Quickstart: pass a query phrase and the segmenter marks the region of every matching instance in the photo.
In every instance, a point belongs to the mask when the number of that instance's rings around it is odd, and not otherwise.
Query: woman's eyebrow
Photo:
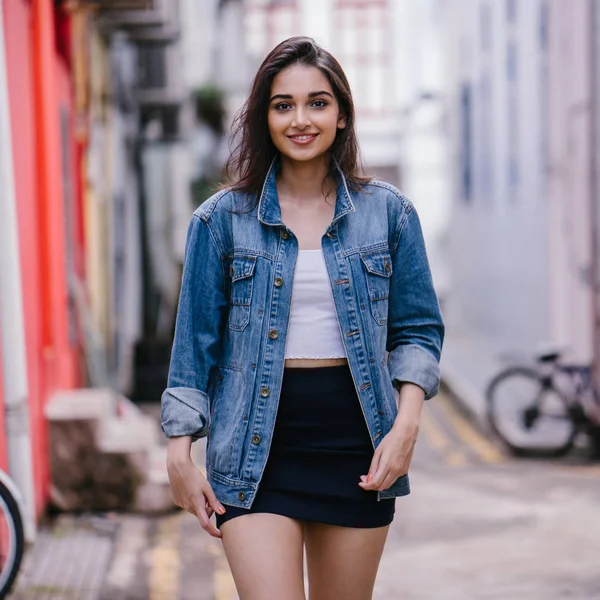
[[[276,99],[290,100],[293,99],[293,96],[289,94],[276,94],[270,98],[270,102]],[[322,90],[323,91],[311,92],[308,95],[308,97],[311,98],[322,95],[326,95],[333,98],[332,94],[326,91]]]

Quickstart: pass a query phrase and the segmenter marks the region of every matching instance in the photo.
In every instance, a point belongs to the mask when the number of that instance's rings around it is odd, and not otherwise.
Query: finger
[[[203,490],[202,490],[205,496],[207,504],[216,512],[221,515],[227,511],[223,506],[218,500],[211,486],[207,483]]]
[[[221,538],[221,534],[219,530],[212,524],[207,513],[203,507],[199,507],[196,513],[202,527],[207,533],[213,537]]]
[[[383,462],[379,462],[378,470],[375,474],[371,479],[367,478],[366,484],[359,484],[363,489],[370,490],[378,490],[383,482],[389,471],[389,468]]]
[[[375,450],[369,469],[367,477],[367,482],[371,481],[375,475],[378,469],[381,458],[381,451],[379,447]]]
[[[388,474],[381,485],[378,489],[378,491],[382,491],[387,489],[392,486],[398,477],[394,474],[392,473],[388,473]]]
[[[207,517],[208,515],[209,519],[211,518],[215,511],[214,510],[211,506],[207,504],[206,507]]]
[[[377,471],[373,475],[371,483],[375,489],[379,489],[385,479],[388,475],[390,471],[390,467],[382,460],[380,460]]]

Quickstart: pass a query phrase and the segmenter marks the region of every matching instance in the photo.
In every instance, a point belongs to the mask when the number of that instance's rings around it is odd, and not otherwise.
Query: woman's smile
[[[296,134],[288,135],[288,138],[294,143],[301,145],[305,145],[309,144],[316,139],[319,134],[315,133],[311,134]]]

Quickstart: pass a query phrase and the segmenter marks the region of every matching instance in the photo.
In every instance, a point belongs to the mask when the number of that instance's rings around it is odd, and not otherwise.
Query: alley
[[[407,599],[582,599],[600,598],[600,575],[596,566],[600,524],[593,514],[600,499],[600,467],[596,465],[516,461],[505,456],[465,419],[446,394],[427,404],[411,473],[412,495],[397,501],[395,518],[381,566],[374,597],[378,600]],[[204,534],[193,516],[186,513],[176,513],[154,519],[134,515],[66,516],[42,530],[13,600],[92,600],[236,600],[237,594],[219,541]]]

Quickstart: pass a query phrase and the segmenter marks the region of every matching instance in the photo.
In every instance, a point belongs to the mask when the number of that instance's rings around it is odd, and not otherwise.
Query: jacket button
[[[282,229],[281,232],[281,238],[285,240],[287,240],[289,236],[288,232],[284,229]]]
[[[325,235],[331,239],[335,238],[336,237],[336,233],[333,229],[332,231],[330,231]]]
[[[246,496],[245,492],[241,491],[238,494],[238,498],[240,501],[244,501],[246,498]]]
[[[387,261],[385,261],[384,265],[384,269],[386,273],[389,273],[391,271],[391,267],[389,262]]]
[[[276,330],[271,330],[269,333],[269,337],[274,340],[278,338],[278,331]]]
[[[275,277],[274,283],[276,287],[280,287],[283,286],[283,279],[279,277],[277,277],[276,279]]]
[[[260,394],[261,396],[266,398],[267,397],[270,395],[270,389],[267,387],[265,387],[260,390]]]
[[[260,444],[261,440],[261,437],[258,435],[253,435],[251,440],[253,444],[257,445]]]
[[[234,273],[235,275],[235,270],[233,266],[230,269],[230,274],[233,278]]]

